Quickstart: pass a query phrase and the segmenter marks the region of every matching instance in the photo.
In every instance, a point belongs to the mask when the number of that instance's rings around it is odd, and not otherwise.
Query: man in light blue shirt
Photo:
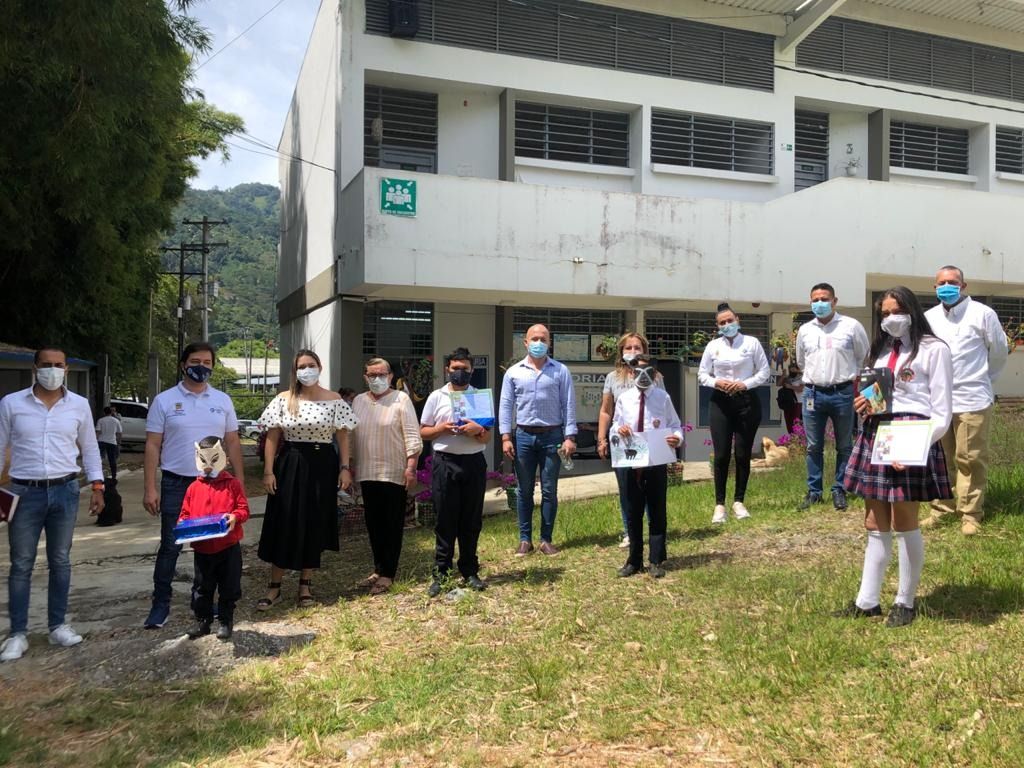
[[[540,466],[542,499],[541,514],[540,551],[547,555],[559,554],[551,542],[557,510],[557,485],[561,461],[559,451],[568,458],[575,452],[577,431],[574,393],[571,375],[567,367],[549,357],[550,335],[546,327],[538,324],[531,327],[523,338],[528,354],[524,359],[510,367],[504,376],[499,406],[499,426],[502,436],[502,449],[505,456],[514,461],[518,482],[518,516],[521,540],[515,555],[524,556],[533,551],[532,530],[534,479]]]

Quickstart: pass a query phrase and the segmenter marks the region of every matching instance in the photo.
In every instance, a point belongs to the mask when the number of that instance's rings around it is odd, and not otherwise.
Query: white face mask
[[[320,369],[317,367],[309,367],[298,370],[296,376],[298,381],[305,386],[310,386],[316,384],[320,375]]]
[[[367,377],[368,386],[371,392],[376,395],[380,395],[387,391],[390,385],[387,376],[382,377]]]
[[[627,364],[631,363],[638,355],[638,353],[632,352],[623,352],[622,359]]]
[[[63,385],[65,378],[65,371],[63,368],[51,367],[37,369],[36,376],[38,382],[45,390],[54,391],[58,389]]]
[[[910,328],[913,320],[909,314],[892,314],[882,319],[881,324],[881,329],[892,337],[897,339],[906,335]]]
[[[218,440],[214,445],[208,448],[200,448],[199,443],[195,443],[196,456],[195,459],[197,469],[200,475],[205,475],[211,478],[215,478],[227,467],[227,458],[221,442]],[[209,473],[206,472],[207,468],[210,469]]]

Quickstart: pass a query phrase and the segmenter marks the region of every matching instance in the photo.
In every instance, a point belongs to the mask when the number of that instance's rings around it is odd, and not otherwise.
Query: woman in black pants
[[[705,347],[698,375],[700,385],[714,389],[710,402],[710,427],[714,453],[714,473],[716,504],[712,519],[712,524],[724,524],[727,519],[725,503],[728,472],[734,445],[737,468],[733,512],[737,521],[750,516],[743,502],[749,477],[752,446],[761,421],[761,405],[755,389],[766,384],[770,377],[769,363],[758,339],[740,334],[740,319],[726,302],[718,305],[716,320],[719,336]]]

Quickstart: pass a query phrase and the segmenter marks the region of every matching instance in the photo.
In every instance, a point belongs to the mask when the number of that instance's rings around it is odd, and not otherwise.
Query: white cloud
[[[275,146],[279,137],[315,18],[321,0],[287,0],[245,35],[199,69],[194,83],[216,107],[242,115],[248,133]],[[200,173],[191,183],[197,188],[228,187],[247,182],[278,183],[277,159],[231,147],[231,160],[225,164],[219,156],[199,163]],[[219,50],[270,8],[278,0],[208,0],[193,6],[192,13],[213,35],[213,53]],[[233,138],[231,143],[248,146],[244,141]]]

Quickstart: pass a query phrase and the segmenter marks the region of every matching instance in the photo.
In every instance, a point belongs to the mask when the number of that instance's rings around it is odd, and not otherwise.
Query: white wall
[[[499,140],[499,106],[497,93],[476,90],[456,88],[452,90],[443,90],[438,93],[438,172],[446,175],[498,179]]]
[[[856,175],[862,178],[867,178],[868,152],[868,113],[836,110],[829,112],[829,156],[828,179],[847,176],[846,168],[850,160],[860,160]],[[847,151],[852,146],[852,152]]]
[[[311,349],[320,357],[323,365],[323,372],[319,383],[334,390],[340,386],[339,360],[337,338],[338,324],[340,320],[340,300],[336,300],[281,326],[280,340],[281,372],[282,386],[286,387],[290,377],[291,367],[294,356],[299,349]]]

